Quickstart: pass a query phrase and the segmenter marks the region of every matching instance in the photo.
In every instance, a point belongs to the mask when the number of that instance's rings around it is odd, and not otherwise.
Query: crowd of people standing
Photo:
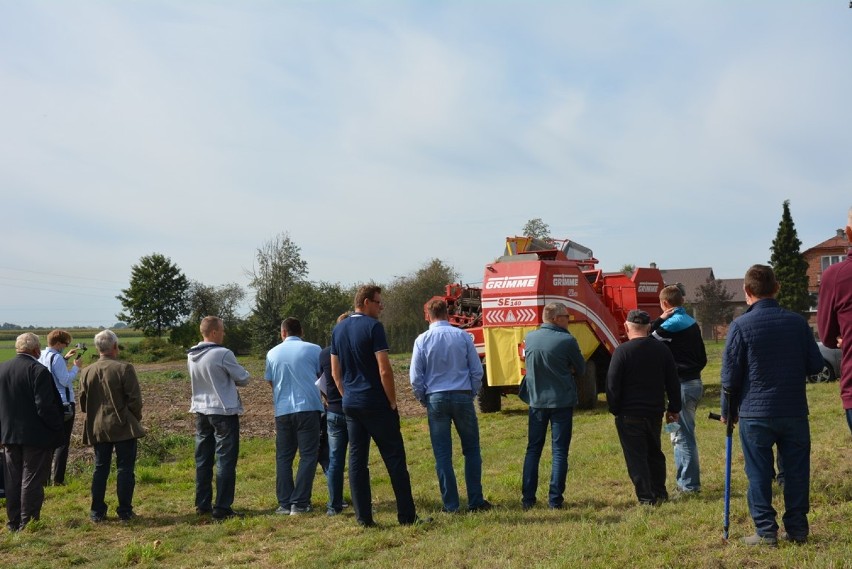
[[[384,328],[378,319],[384,307],[380,286],[368,285],[357,290],[353,311],[339,316],[327,348],[304,341],[301,321],[290,316],[281,323],[281,342],[267,353],[263,379],[271,385],[275,418],[276,514],[293,516],[311,513],[316,464],[321,464],[328,483],[327,516],[339,515],[348,505],[343,496],[345,462],[348,449],[351,502],[358,525],[375,527],[369,466],[370,441],[376,444],[391,481],[400,525],[425,524],[432,519],[417,516],[400,425],[396,389]],[[78,409],[85,414],[82,441],[94,451],[90,517],[96,523],[107,519],[106,486],[114,453],[116,465],[117,518],[126,522],[136,517],[133,506],[138,438],[143,437],[141,392],[133,365],[118,359],[118,337],[106,329],[93,338],[100,358],[84,368],[78,350],[68,349],[73,338],[64,330],[52,331],[43,352],[37,335],[25,332],[15,340],[16,358],[0,365],[0,435],[8,530],[18,531],[39,518],[46,484],[64,485],[71,432]],[[749,309],[730,325],[722,362],[722,421],[738,424],[749,488],[747,498],[756,533],[742,540],[748,545],[776,545],[779,539],[803,544],[809,536],[810,436],[804,378],[822,369],[822,358],[804,318],[780,307],[775,299],[779,286],[772,268],[755,264],[746,273],[743,286]],[[677,498],[701,492],[701,478],[694,417],[704,392],[701,373],[708,360],[697,322],[683,309],[683,288],[669,285],[660,292],[661,317],[653,321],[644,310],[631,310],[624,323],[628,340],[615,349],[606,379],[606,396],[638,503],[653,506],[669,499],[661,434],[664,420],[673,444]],[[483,494],[479,425],[473,402],[483,382],[483,369],[469,334],[449,324],[447,303],[436,299],[425,306],[430,328],[414,341],[409,379],[414,397],[425,407],[443,513],[488,511],[494,507]],[[557,302],[543,306],[543,326],[525,335],[524,352],[526,371],[520,394],[528,404],[528,438],[522,473],[521,506],[525,511],[536,506],[539,464],[549,427],[551,432],[552,462],[547,502],[550,509],[563,509],[578,378],[587,365],[569,328],[570,314],[567,305]],[[195,513],[221,520],[244,515],[233,509],[243,407],[238,388],[248,385],[251,375],[223,345],[225,329],[222,319],[210,315],[200,322],[202,341],[187,351],[192,394],[190,410],[195,416]],[[825,303],[819,313],[819,330],[826,346],[840,345],[843,352],[841,391],[848,423],[852,427],[852,350],[841,339],[852,326],[852,268],[848,261],[824,273]],[[785,467],[783,533],[771,503],[776,454]],[[467,503],[461,503],[452,457],[452,427],[461,440]],[[852,244],[852,210],[845,231]],[[78,395],[72,381],[80,374]]]

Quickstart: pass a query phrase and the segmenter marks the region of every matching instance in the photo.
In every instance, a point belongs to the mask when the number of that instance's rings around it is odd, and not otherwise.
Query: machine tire
[[[480,413],[495,413],[501,411],[502,397],[501,388],[488,386],[487,381],[487,373],[483,373],[483,379],[481,388],[477,396],[479,409]]]
[[[837,378],[833,368],[828,362],[824,360],[824,366],[821,372],[810,376],[807,378],[810,383],[817,383],[832,382],[836,380]]]
[[[597,377],[596,364],[594,360],[590,359],[586,364],[586,369],[583,375],[576,377],[576,382],[578,394],[578,408],[583,409],[593,409],[597,403],[598,399],[597,394]]]

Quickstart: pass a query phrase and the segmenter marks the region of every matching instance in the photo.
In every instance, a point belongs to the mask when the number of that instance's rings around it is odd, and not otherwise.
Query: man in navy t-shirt
[[[388,345],[383,325],[377,320],[383,308],[380,286],[366,285],[359,288],[355,297],[355,313],[338,324],[332,332],[331,353],[332,374],[336,385],[343,398],[343,410],[346,417],[350,446],[350,476],[351,495],[357,522],[364,527],[373,526],[371,490],[368,467],[370,439],[375,441],[389,474],[396,499],[399,524],[409,525],[418,522],[414,505],[396,401],[395,384],[388,353]]]

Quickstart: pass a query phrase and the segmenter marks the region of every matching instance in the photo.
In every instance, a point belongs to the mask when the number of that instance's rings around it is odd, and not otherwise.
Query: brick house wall
[[[808,265],[807,276],[808,274],[808,290],[817,296],[817,305],[813,306],[810,311],[808,317],[808,322],[816,335],[817,331],[817,324],[816,320],[818,300],[819,286],[822,273],[822,258],[828,256],[835,256],[844,259],[850,246],[843,229],[838,229],[836,235],[807,250],[802,253],[804,259]]]

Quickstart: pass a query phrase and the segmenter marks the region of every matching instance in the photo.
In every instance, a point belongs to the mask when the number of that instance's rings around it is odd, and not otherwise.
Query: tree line
[[[116,318],[142,331],[145,336],[159,338],[167,337],[170,343],[187,348],[201,340],[198,325],[205,315],[217,315],[223,319],[226,327],[225,345],[238,353],[264,354],[280,341],[280,322],[289,315],[299,318],[305,331],[303,339],[324,346],[329,344],[333,326],[339,314],[355,309],[352,305],[355,292],[360,284],[377,284],[382,287],[386,306],[382,316],[392,352],[409,351],[417,335],[427,328],[422,306],[430,297],[444,293],[446,284],[458,281],[458,273],[438,259],[432,259],[411,274],[394,278],[390,283],[356,283],[348,285],[308,280],[308,264],[302,257],[300,248],[286,232],[282,232],[256,249],[254,266],[247,273],[252,300],[250,313],[246,316],[239,315],[239,307],[249,293],[237,284],[210,285],[189,279],[171,259],[157,252],[144,256],[131,269],[130,285],[117,296],[124,309]]]
[[[227,332],[224,344],[238,353],[264,354],[280,341],[280,321],[289,316],[299,317],[305,331],[304,339],[322,346],[329,345],[332,327],[341,313],[351,310],[355,290],[362,284],[382,285],[386,308],[381,315],[392,352],[409,352],[415,338],[428,327],[422,307],[430,297],[444,293],[446,284],[458,282],[459,273],[435,257],[410,274],[395,278],[387,283],[358,283],[346,284],[308,280],[308,264],[302,257],[300,247],[283,231],[256,249],[254,266],[247,273],[253,300],[248,316],[239,315],[239,307],[249,293],[236,283],[211,285],[188,279],[177,265],[159,252],[144,256],[131,269],[130,285],[117,296],[124,310],[115,317],[151,337],[166,337],[173,344],[187,348],[200,340],[198,325],[205,315],[217,315],[224,320]],[[813,301],[808,291],[807,266],[799,250],[801,246],[786,199],[776,237],[772,242],[770,262],[782,286],[777,301],[786,308],[805,315]],[[732,294],[720,280],[710,279],[696,291],[697,305],[689,308],[698,312],[702,321],[712,326],[730,323],[733,316]],[[549,226],[540,218],[533,218],[522,227],[522,235],[545,240],[552,239]],[[635,266],[627,264],[621,270],[632,272]]]

